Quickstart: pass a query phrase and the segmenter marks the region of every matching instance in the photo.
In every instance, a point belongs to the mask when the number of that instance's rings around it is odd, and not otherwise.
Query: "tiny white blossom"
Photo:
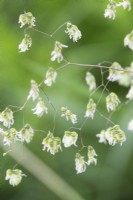
[[[132,51],[133,49],[133,31],[130,32],[132,33],[127,34],[125,38],[124,39],[124,46],[128,46]]]
[[[10,146],[12,142],[16,142],[18,139],[18,133],[15,128],[12,128],[4,132],[4,135],[3,144],[6,145]]]
[[[102,143],[107,144],[106,136],[106,132],[107,131],[103,130],[98,134],[96,135],[99,139],[99,143]]]
[[[118,3],[116,6],[119,6],[117,7],[121,6],[125,9],[128,9],[130,12],[131,8],[131,1],[129,0],[123,0],[123,1]]]
[[[27,34],[25,34],[25,36],[22,41],[19,45],[19,47],[18,47],[20,51],[18,52],[24,52],[30,49],[28,48],[31,47],[32,43],[32,41],[31,37]]]
[[[26,25],[28,25],[31,29],[34,25],[35,27],[35,17],[32,16],[34,15],[30,12],[26,12],[28,13],[21,14],[19,17],[19,19],[18,23],[20,23],[20,28],[21,28]]]
[[[129,90],[127,95],[126,96],[127,99],[132,100],[133,100],[133,85],[132,85]]]
[[[114,0],[113,2],[112,2],[107,5],[107,9],[105,9],[104,17],[106,18],[113,19],[114,20],[116,16],[116,4]]]
[[[46,150],[46,148],[48,153],[49,151],[52,155],[56,155],[54,154],[58,153],[59,150],[63,150],[61,148],[61,139],[59,137],[55,137],[52,135],[54,134],[49,131],[47,137],[43,139],[43,143],[42,141],[43,146],[43,150]]]
[[[76,146],[77,146],[76,143],[78,138],[78,134],[75,132],[65,131],[62,141],[63,142],[65,147],[69,147],[73,145]]]
[[[87,165],[86,161],[85,161],[83,156],[81,156],[78,152],[76,155],[75,162],[75,166],[77,173],[78,174],[86,171]]]
[[[133,131],[133,120],[132,118],[128,124],[128,129],[129,131]]]
[[[76,25],[74,25],[69,22],[67,24],[67,30],[64,32],[68,33],[68,34],[71,40],[72,38],[73,40],[73,42],[77,42],[80,38],[81,40],[82,35],[81,32]]]
[[[66,48],[69,46],[59,43],[61,42],[56,41],[55,44],[54,50],[52,51],[51,56],[51,61],[55,61],[57,58],[58,63],[59,63],[63,60],[62,49],[62,48]]]
[[[39,98],[37,103],[35,107],[35,108],[32,109],[33,113],[34,114],[38,116],[38,117],[42,117],[45,112],[47,114],[48,113],[48,109],[45,105],[44,101],[40,98]]]
[[[91,91],[96,89],[96,81],[94,76],[89,72],[87,72],[86,75],[85,79],[88,86],[89,86],[89,90]]]
[[[120,77],[123,70],[123,69],[119,63],[115,62],[110,66],[109,73],[109,77],[108,75],[107,79],[112,82],[119,80]]]
[[[116,110],[117,107],[120,102],[120,101],[118,97],[115,93],[111,92],[106,98],[106,105],[108,112]]]
[[[52,68],[49,68],[47,72],[46,71],[46,76],[44,82],[47,86],[51,86],[53,82],[54,84],[55,81],[57,76],[57,72]]]
[[[92,146],[88,146],[88,159],[87,163],[88,165],[92,164],[96,165],[97,163],[97,157],[96,159],[97,155],[93,147]]]
[[[66,120],[72,120],[70,121],[74,124],[77,123],[77,116],[74,114],[69,110],[65,107],[62,107],[61,110],[62,114],[61,115],[62,117],[66,117]]]
[[[93,119],[95,111],[96,111],[96,104],[93,99],[90,99],[87,105],[86,114],[85,112],[85,117],[87,117]]]
[[[10,128],[10,126],[14,124],[14,120],[13,113],[11,109],[7,107],[5,110],[0,113],[0,122],[2,122],[5,127]]]
[[[35,100],[39,97],[39,88],[37,83],[33,80],[31,80],[31,89],[27,98],[28,101],[30,98],[34,101]]]
[[[30,143],[34,135],[34,131],[30,125],[28,124],[27,124],[19,131],[18,136],[21,142],[25,142],[24,141],[27,143]]]
[[[6,175],[5,180],[9,180],[9,184],[13,186],[13,187],[18,185],[21,181],[22,180],[22,176],[25,176],[25,174],[23,174],[21,170],[17,169],[11,170],[13,169],[9,169],[6,171]]]
[[[96,134],[98,135],[96,136],[100,138],[99,142],[101,142],[102,144],[102,142],[106,144],[108,142],[109,145],[113,146],[117,144],[118,144],[122,145],[124,141],[125,142],[126,141],[126,137],[124,132],[121,130],[119,125],[114,125],[116,126],[110,127],[106,130],[102,130],[100,134]]]
[[[133,72],[133,67],[127,67],[123,69],[125,70],[121,73],[119,78],[118,81],[119,84],[126,87],[130,86],[132,82],[133,76],[131,72]]]

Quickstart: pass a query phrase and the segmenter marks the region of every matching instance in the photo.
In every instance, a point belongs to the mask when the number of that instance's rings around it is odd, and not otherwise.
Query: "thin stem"
[[[64,23],[60,26],[52,33],[50,35],[52,38],[55,33],[56,35],[56,31],[57,33],[63,26],[67,24],[67,22]]]
[[[115,123],[111,120],[103,115],[97,108],[96,110],[100,116],[107,120],[108,121],[112,124],[115,125]]]
[[[53,37],[49,34],[45,32],[44,32],[32,27],[31,29],[44,35],[51,38]]]

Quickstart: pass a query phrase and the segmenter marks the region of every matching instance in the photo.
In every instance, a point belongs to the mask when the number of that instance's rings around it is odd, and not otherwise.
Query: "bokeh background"
[[[65,54],[69,61],[73,62],[95,64],[105,61],[117,61],[124,67],[129,66],[133,59],[133,55],[131,50],[124,47],[123,42],[125,35],[131,31],[133,27],[133,11],[128,12],[122,9],[118,9],[116,20],[105,19],[103,14],[108,2],[107,0],[8,0],[0,0],[0,108],[1,112],[7,105],[12,105],[21,106],[25,101],[30,88],[30,79],[36,80],[39,84],[43,79],[50,60],[50,54],[54,46],[53,41],[34,31],[30,30],[27,32],[32,36],[33,44],[29,51],[22,53],[18,53],[18,46],[25,34],[18,23],[18,18],[20,14],[30,11],[36,18],[36,28],[45,32],[50,33],[65,22],[70,21],[78,26],[82,33],[82,39],[77,43],[73,43],[64,32],[65,26],[55,35],[55,39],[70,47],[65,50]],[[79,150],[73,147],[66,149],[54,156],[46,152],[42,151],[42,147],[41,143],[46,134],[37,131],[31,143],[23,147],[19,153],[21,154],[20,159],[12,159],[9,154],[3,158],[2,153],[6,150],[0,149],[0,196],[1,200],[67,200],[76,200],[79,198],[69,195],[69,199],[66,194],[70,194],[70,187],[80,199],[89,200],[129,200],[133,199],[133,175],[132,171],[133,167],[133,137],[132,132],[127,131],[127,123],[133,116],[133,106],[132,102],[124,106],[113,115],[112,119],[116,124],[120,124],[121,128],[126,132],[127,140],[122,147],[118,146],[112,147],[103,144],[99,144],[96,135],[100,130],[105,128],[107,124],[107,120],[96,114],[93,120],[88,120],[84,126],[82,132],[82,138],[85,145],[92,145],[95,149],[98,155],[98,162],[97,166],[90,166],[84,173],[77,175],[75,169],[75,153]],[[89,94],[88,88],[85,83],[85,74],[91,68],[70,66],[59,71],[58,77],[56,83],[50,88],[44,86],[44,90],[57,110],[62,106],[66,106],[78,115],[78,128],[82,125]],[[53,118],[54,112],[52,108],[48,103],[44,94],[42,92],[42,96],[49,107],[49,114],[40,119],[33,115],[30,109],[34,107],[34,103],[28,103],[24,112],[15,113],[15,127],[19,130],[23,127],[23,118],[26,123],[30,123],[35,130],[43,130],[47,131],[53,129]],[[28,171],[23,165],[17,165],[27,176],[18,187],[14,188],[10,186],[8,182],[4,180],[6,169],[11,168],[19,162],[24,163],[28,163]],[[66,130],[72,125],[60,117],[60,113],[57,113],[55,123],[55,134],[62,137],[65,130]],[[115,83],[110,83],[108,87],[110,91],[116,92],[123,103],[126,99],[124,98],[129,88],[124,88]],[[36,157],[49,167],[56,174],[60,177],[63,183],[67,183],[69,187],[64,188],[60,181],[56,180],[52,174],[47,172],[45,168],[40,172],[39,169],[39,162],[33,163]],[[105,103],[106,91],[102,97],[98,109],[104,116],[109,117],[105,107]],[[45,186],[49,180],[53,181],[64,195],[61,198],[55,187]],[[99,68],[90,70],[95,75],[98,85],[101,81],[101,76]],[[37,177],[40,173],[48,175],[43,184]],[[98,100],[102,90],[100,88],[94,95],[95,102]],[[25,153],[27,148],[34,154],[33,159]],[[60,65],[56,62],[51,65],[56,68]],[[35,172],[32,174],[32,168],[35,163]],[[80,140],[77,144],[81,147]]]

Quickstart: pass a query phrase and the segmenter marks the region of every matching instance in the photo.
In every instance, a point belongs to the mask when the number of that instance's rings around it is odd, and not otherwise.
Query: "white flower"
[[[78,138],[78,134],[75,132],[65,131],[62,141],[63,142],[65,147],[69,147],[73,145],[76,146],[77,146],[76,143]]]
[[[6,145],[10,146],[12,142],[16,142],[18,139],[18,134],[15,128],[12,128],[4,132],[4,137],[3,141],[4,145]]]
[[[56,40],[54,49],[51,54],[52,58],[51,56],[51,61],[55,61],[57,58],[58,63],[59,63],[63,60],[62,49],[62,48],[66,48],[69,47],[65,45],[60,43],[60,42],[57,41]]]
[[[31,80],[31,89],[27,98],[28,101],[31,97],[33,101],[37,99],[39,96],[39,91],[38,84],[33,80]]]
[[[13,113],[11,109],[7,107],[4,111],[0,113],[0,122],[2,122],[5,127],[10,128],[10,126],[14,124],[14,120]]]
[[[131,85],[132,80],[132,76],[133,76],[131,72],[133,72],[133,68],[131,67],[126,67],[125,69],[124,67],[124,71],[120,74],[119,80],[118,78],[118,83],[123,86],[127,87]]]
[[[26,143],[30,143],[30,142],[32,139],[34,135],[34,131],[30,125],[28,124],[27,124],[23,127],[25,128],[23,128],[19,131],[18,136],[21,142],[27,141],[26,142]]]
[[[106,98],[106,105],[108,112],[116,110],[117,107],[120,102],[120,101],[118,97],[115,93],[111,92]]]
[[[62,117],[66,117],[66,120],[72,120],[70,121],[74,124],[77,123],[77,116],[74,114],[69,110],[65,107],[62,107],[61,110],[62,114],[61,115]]]
[[[110,127],[106,130],[102,130],[100,134],[96,134],[98,135],[96,136],[100,138],[99,142],[101,142],[102,144],[102,142],[106,144],[108,141],[108,144],[113,146],[117,144],[118,144],[122,145],[124,141],[125,143],[126,139],[125,133],[121,130],[119,125],[114,125],[116,126]]]
[[[132,33],[127,34],[125,38],[124,39],[124,46],[128,46],[132,51],[133,49],[133,31],[130,32]]]
[[[114,1],[113,3],[109,3],[107,6],[107,9],[105,9],[104,17],[107,18],[108,16],[109,19],[113,19],[114,20],[116,16],[116,5]]]
[[[106,132],[107,131],[103,130],[98,134],[96,135],[99,139],[99,143],[103,143],[106,144],[107,143],[106,136]]]
[[[86,75],[85,79],[88,86],[89,86],[89,90],[91,91],[95,89],[96,89],[96,81],[94,76],[89,72],[87,72]]]
[[[13,187],[18,185],[21,181],[22,180],[22,176],[25,176],[25,174],[23,174],[21,170],[17,169],[11,170],[13,169],[9,169],[6,171],[6,175],[5,180],[9,180],[9,184],[13,186]]]
[[[73,40],[73,42],[77,42],[77,40],[81,39],[82,35],[81,32],[76,25],[74,25],[69,22],[67,24],[67,30],[64,32],[68,33],[68,34],[71,40],[72,38]]]
[[[77,173],[78,174],[84,172],[85,172],[86,168],[87,168],[86,165],[87,165],[86,161],[85,161],[83,156],[81,156],[78,152],[76,155],[75,162],[75,166]]]
[[[121,6],[125,9],[128,9],[130,12],[131,8],[131,4],[130,0],[123,0],[123,2],[119,2],[117,5],[118,7]]]
[[[95,158],[97,155],[93,147],[92,146],[88,146],[88,159],[87,163],[88,165],[93,164],[95,164],[96,166],[97,162],[97,158]]]
[[[129,131],[133,131],[133,120],[132,118],[128,124],[128,129]]]
[[[21,50],[18,52],[24,52],[30,49],[28,48],[31,47],[32,43],[32,41],[31,37],[27,34],[25,34],[25,36],[21,43],[20,43],[18,48]]]
[[[126,96],[127,99],[133,100],[133,85],[132,85],[129,90],[127,95]]]
[[[34,25],[35,27],[35,16],[34,18],[31,12],[26,12],[28,13],[21,14],[19,17],[19,19],[18,23],[20,23],[20,28],[24,27],[22,26],[28,25],[31,29]]]
[[[85,115],[85,117],[92,118],[93,119],[95,111],[96,111],[96,104],[93,99],[90,99],[87,105],[87,109]]]
[[[109,73],[109,75],[107,79],[110,81],[114,82],[115,81],[119,80],[120,77],[123,70],[123,69],[119,63],[115,62],[110,66]]]
[[[47,152],[49,152],[54,155],[56,154],[54,153],[58,153],[59,150],[63,150],[61,148],[61,139],[59,137],[55,137],[52,135],[54,134],[49,131],[47,137],[43,139],[42,145],[43,144],[44,145],[43,148],[43,150],[47,149]]]
[[[38,116],[38,117],[42,117],[44,113],[48,113],[48,109],[45,105],[44,100],[43,102],[41,98],[39,98],[38,103],[37,101],[36,107],[32,109],[33,113],[34,114]]]
[[[55,81],[57,76],[57,72],[52,68],[49,68],[47,72],[46,71],[46,76],[44,82],[47,86],[51,86],[53,82],[54,84]]]

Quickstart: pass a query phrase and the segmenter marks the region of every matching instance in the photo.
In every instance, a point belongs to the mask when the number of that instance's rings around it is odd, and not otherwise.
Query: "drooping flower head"
[[[13,186],[13,187],[18,185],[21,181],[22,180],[22,176],[25,176],[25,174],[23,174],[21,170],[17,169],[11,170],[13,169],[9,169],[6,171],[6,175],[5,180],[9,180],[9,184]]]
[[[69,36],[71,40],[72,38],[73,42],[77,42],[80,38],[81,40],[82,35],[81,32],[76,25],[74,25],[69,22],[67,24],[67,30],[65,31]]]
[[[47,86],[51,86],[55,81],[57,76],[57,72],[52,68],[49,68],[47,72],[46,71],[46,76],[44,82]]]
[[[62,49],[62,48],[66,48],[69,46],[59,43],[61,42],[56,41],[55,44],[54,50],[51,52],[51,61],[55,61],[57,58],[57,62],[59,63],[63,60]]]
[[[18,47],[20,51],[18,52],[24,52],[30,49],[28,48],[31,47],[32,43],[32,41],[31,37],[27,34],[25,34],[25,36],[22,41],[19,45],[19,47]]]
[[[34,101],[35,100],[39,97],[39,88],[37,83],[33,80],[31,80],[31,89],[27,98],[28,101],[30,98]]]
[[[28,124],[27,124],[19,131],[18,135],[21,142],[25,142],[24,141],[27,143],[30,143],[34,135],[34,131],[30,125]]]
[[[88,159],[87,163],[88,165],[92,164],[96,165],[97,163],[97,157],[96,159],[97,155],[93,147],[92,146],[88,146]]]
[[[86,75],[85,79],[88,86],[89,86],[89,90],[91,91],[96,89],[96,81],[94,76],[89,72],[87,72]]]
[[[123,0],[123,1],[118,3],[117,6],[117,7],[122,6],[124,10],[125,9],[128,9],[129,12],[131,9],[131,1],[129,0]]]
[[[128,46],[132,51],[133,49],[133,32],[132,30],[129,34],[128,33],[124,39],[124,46]]]
[[[5,110],[0,113],[0,122],[2,122],[5,127],[10,128],[10,126],[14,124],[14,120],[13,113],[11,109],[7,107]]]
[[[49,131],[47,137],[43,139],[43,143],[42,141],[43,146],[43,150],[46,150],[47,148],[47,152],[49,152],[54,155],[57,153],[58,153],[59,150],[63,150],[61,148],[61,138],[57,137],[55,137],[52,135],[54,134]]]
[[[43,100],[40,98],[39,98],[37,103],[35,107],[35,108],[32,109],[33,113],[34,114],[38,116],[38,117],[42,117],[45,112],[47,114],[48,113],[48,109],[45,104]]]
[[[119,63],[115,62],[110,66],[109,73],[109,75],[107,79],[110,81],[114,82],[115,81],[119,80],[120,77],[123,70],[123,69]]]
[[[133,75],[132,72],[133,74],[133,67],[126,67],[125,66],[124,71],[122,71],[118,80],[119,85],[126,86],[124,87],[129,87],[131,85],[132,81],[133,77],[132,79]]]
[[[76,143],[78,138],[78,134],[75,132],[65,131],[62,141],[63,142],[65,147],[69,147],[73,145],[76,146],[77,146]]]
[[[77,174],[81,173],[86,171],[87,166],[87,162],[85,161],[83,156],[82,156],[78,153],[76,153],[75,162],[75,168],[77,172]]]
[[[113,19],[114,20],[116,16],[116,2],[114,0],[110,0],[110,3],[108,4],[106,9],[105,10],[104,17],[106,18]]]
[[[26,12],[28,13],[24,12],[26,13],[20,15],[19,18],[18,24],[19,22],[20,24],[20,28],[21,28],[26,25],[28,25],[31,29],[34,25],[35,27],[35,20],[36,22],[35,18],[31,12]]]
[[[127,95],[126,96],[127,99],[132,100],[133,100],[133,86],[132,84],[129,90]]]
[[[86,114],[85,112],[85,117],[87,117],[93,119],[95,111],[96,111],[96,104],[93,99],[90,99],[87,105]]]
[[[117,107],[120,102],[120,101],[117,95],[113,92],[111,92],[106,98],[106,105],[108,112],[113,111],[115,111]]]
[[[74,114],[69,110],[65,107],[62,107],[61,110],[62,114],[61,115],[62,117],[66,117],[66,120],[72,120],[70,121],[74,124],[77,123],[77,116]]]
[[[3,137],[4,135],[3,144],[6,145],[10,146],[12,142],[16,142],[18,139],[18,133],[15,128],[11,128],[12,129],[8,129],[6,132],[5,130]]]

